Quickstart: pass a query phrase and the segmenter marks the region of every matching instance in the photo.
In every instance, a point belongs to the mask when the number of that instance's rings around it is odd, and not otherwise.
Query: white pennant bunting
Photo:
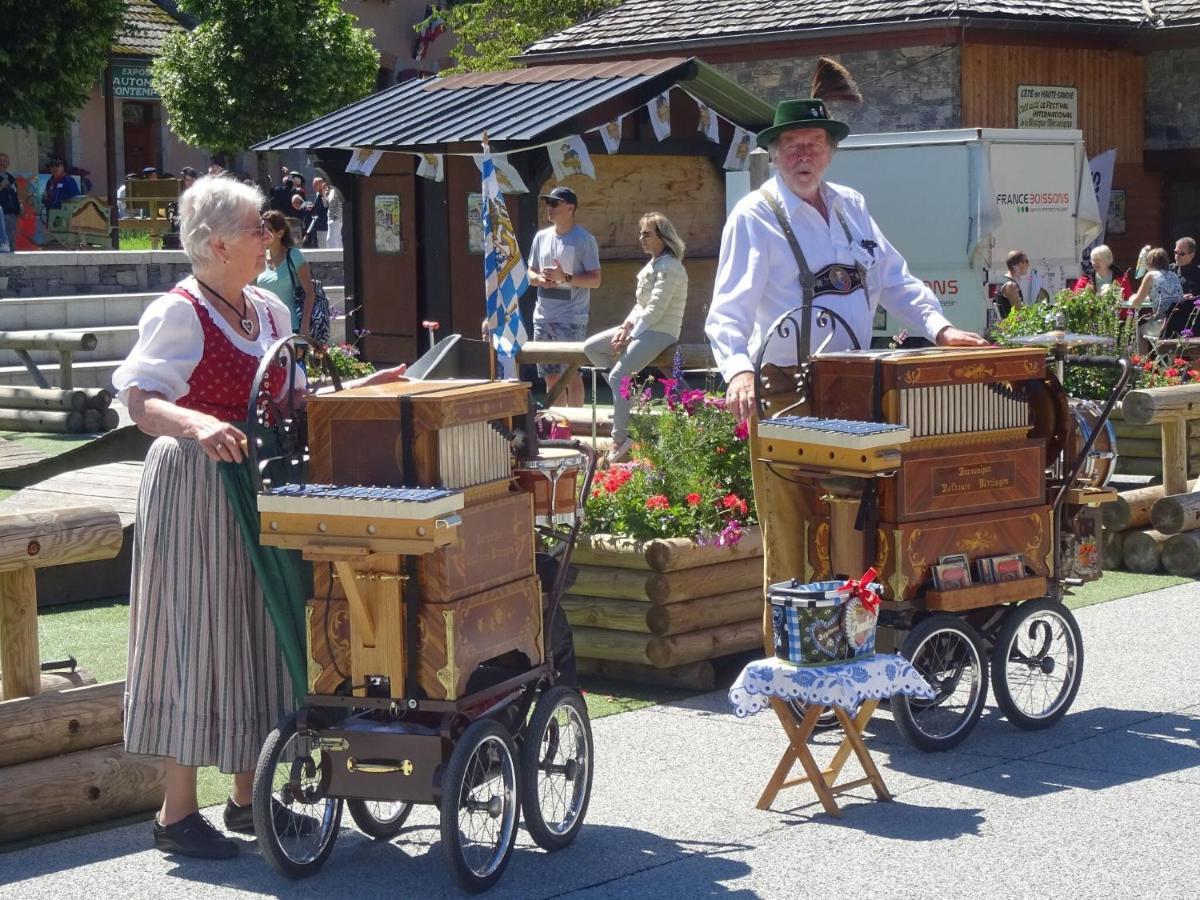
[[[347,174],[360,174],[364,176],[370,175],[385,151],[368,148],[353,148],[351,159],[346,168]]]
[[[749,156],[754,147],[755,134],[735,126],[732,140],[724,164],[724,170],[743,171],[749,167]]]
[[[420,155],[421,161],[417,170],[417,175],[424,178],[438,182],[444,181],[444,156],[441,154],[432,154],[424,153]]]
[[[703,103],[697,101],[699,117],[698,132],[704,134],[707,139],[715,143],[719,143],[719,118],[710,107]]]
[[[547,151],[557,181],[562,181],[572,175],[583,175],[595,179],[595,169],[583,139],[578,135],[574,135],[548,145]]]
[[[654,132],[658,140],[662,141],[670,136],[670,103],[669,92],[664,92],[648,103],[647,107]]]
[[[615,154],[618,152],[622,134],[622,116],[605,124],[598,130],[602,139],[608,154]]]
[[[495,155],[491,157],[495,172],[495,176],[503,194],[519,194],[528,193],[528,188],[517,171],[507,160],[507,155]],[[483,168],[483,156],[475,153],[472,157],[482,174]]]

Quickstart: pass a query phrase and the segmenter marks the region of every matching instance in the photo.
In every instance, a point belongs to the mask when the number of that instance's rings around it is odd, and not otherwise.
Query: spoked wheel
[[[467,728],[455,746],[443,775],[440,811],[442,847],[448,864],[462,888],[481,892],[496,883],[509,861],[515,842],[518,820],[518,775],[512,738],[502,725],[491,719],[480,719]]]
[[[248,404],[246,426],[249,443],[250,467],[257,492],[283,484],[303,482],[307,447],[306,414],[296,400],[301,393],[298,374],[311,350],[309,343],[299,336],[292,335],[278,341],[264,354],[253,381]]]
[[[578,692],[568,687],[556,686],[544,692],[537,701],[520,752],[521,786],[521,802],[526,828],[538,846],[549,851],[561,850],[574,840],[583,824],[589,802],[593,771],[593,740],[585,702]]]
[[[814,730],[818,732],[831,730],[840,727],[836,714],[832,708],[826,708],[818,717]],[[789,710],[795,718],[797,723],[801,722],[807,713],[809,705],[799,700],[787,700],[785,702]],[[850,713],[852,719],[857,713],[857,709]]]
[[[320,869],[332,850],[340,824],[343,801],[327,796],[332,760],[317,745],[315,732],[296,730],[296,716],[291,716],[269,735],[260,754],[253,784],[253,816],[258,843],[264,857],[280,874],[296,879],[312,875]]]
[[[1059,720],[1071,706],[1079,689],[1083,666],[1083,649],[1080,631],[1073,615],[1062,603],[1048,599],[1022,603],[1008,614],[997,637],[992,659],[992,681],[997,703],[1010,722],[1023,729],[1032,730],[1047,728]]]
[[[968,736],[982,714],[987,694],[987,659],[983,651],[981,635],[967,622],[957,616],[941,613],[925,619],[909,632],[901,646],[901,652],[937,692],[933,699],[927,700],[898,695],[892,698],[891,708],[896,725],[903,736],[916,747],[929,752],[945,751],[957,745]]]
[[[354,822],[361,831],[373,838],[381,840],[390,840],[398,834],[412,811],[413,803],[401,801],[368,801],[351,799],[346,801],[346,806]]]

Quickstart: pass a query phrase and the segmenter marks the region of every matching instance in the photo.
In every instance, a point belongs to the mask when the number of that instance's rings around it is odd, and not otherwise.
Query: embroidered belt
[[[863,285],[861,276],[855,267],[838,264],[832,264],[814,273],[815,283],[814,296],[820,296],[829,294],[846,295],[862,289]]]

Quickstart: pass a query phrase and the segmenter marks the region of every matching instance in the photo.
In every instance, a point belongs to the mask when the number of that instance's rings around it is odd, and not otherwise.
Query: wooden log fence
[[[59,352],[59,388],[70,389],[73,385],[72,364],[74,352],[95,350],[98,342],[95,334],[88,332],[60,331],[0,331],[0,348],[14,351],[39,388],[50,389],[50,383],[29,355],[30,350]]]

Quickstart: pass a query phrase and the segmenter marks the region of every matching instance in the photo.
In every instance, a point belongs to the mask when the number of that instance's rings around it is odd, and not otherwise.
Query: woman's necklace
[[[213,295],[233,311],[240,316],[240,326],[247,335],[252,335],[254,328],[254,323],[250,320],[249,315],[250,303],[243,293],[240,295],[243,302],[243,308],[240,310],[213,288],[197,278],[197,283],[203,288]]]

